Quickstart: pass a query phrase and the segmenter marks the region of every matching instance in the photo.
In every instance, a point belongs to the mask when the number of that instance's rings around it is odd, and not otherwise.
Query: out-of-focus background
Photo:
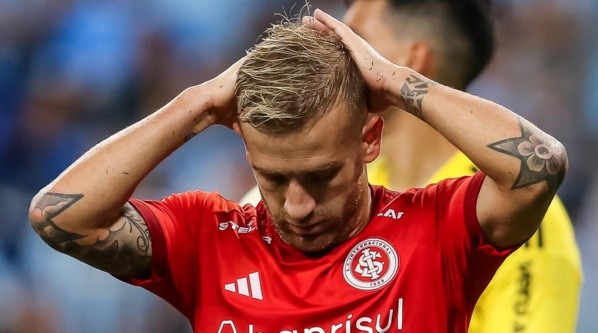
[[[142,289],[133,287],[50,249],[30,229],[26,218],[31,197],[84,152],[102,139],[158,109],[185,88],[212,78],[238,59],[255,43],[267,25],[282,19],[274,13],[297,12],[305,2],[288,0],[0,0],[0,332],[190,332],[188,323],[167,304]],[[584,262],[585,279],[577,332],[598,332],[598,163],[598,0],[495,0],[498,41],[497,54],[484,75],[471,87],[471,92],[503,104],[534,122],[566,144],[571,162],[570,174],[559,192],[572,216]],[[212,128],[196,137],[166,160],[149,176],[135,194],[142,198],[156,198],[176,192],[198,188],[217,191],[232,199],[239,199],[253,184],[240,139],[225,128]],[[340,18],[346,8],[340,0],[310,2]]]

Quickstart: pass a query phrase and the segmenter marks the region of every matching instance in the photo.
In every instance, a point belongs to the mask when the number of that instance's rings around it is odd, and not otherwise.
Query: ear
[[[420,41],[416,41],[411,44],[409,48],[407,57],[406,66],[429,78],[433,79],[437,77],[437,72],[436,55],[430,44]]]
[[[381,139],[383,126],[384,122],[382,117],[378,114],[369,114],[366,123],[363,128],[362,133],[362,145],[364,152],[364,162],[369,163],[376,159],[380,153]]]
[[[238,120],[232,123],[232,127],[233,131],[243,139],[243,132],[240,124]]]

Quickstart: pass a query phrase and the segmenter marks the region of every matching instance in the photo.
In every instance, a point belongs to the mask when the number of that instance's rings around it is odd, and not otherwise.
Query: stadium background
[[[297,12],[304,2],[287,0],[0,0],[0,332],[189,332],[189,326],[172,308],[145,291],[132,287],[50,249],[28,228],[27,211],[31,197],[83,152],[105,137],[157,109],[186,87],[212,78],[245,53],[270,23],[281,19],[273,13]],[[572,166],[568,178],[559,192],[573,218],[584,262],[585,277],[577,332],[598,332],[598,225],[598,145],[598,0],[495,0],[498,40],[497,54],[484,75],[471,87],[470,91],[507,106],[536,123],[566,144]],[[252,186],[252,177],[245,161],[241,141],[224,128],[213,128],[196,137],[157,168],[136,192],[137,197],[155,198],[175,192],[197,188],[219,191],[226,197],[237,199]],[[339,17],[346,9],[340,0],[311,1]]]

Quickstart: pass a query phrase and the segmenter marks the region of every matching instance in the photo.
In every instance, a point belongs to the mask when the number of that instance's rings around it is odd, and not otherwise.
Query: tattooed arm
[[[70,255],[97,268],[119,276],[128,277],[140,277],[147,276],[150,268],[151,254],[151,241],[146,224],[134,208],[128,203],[122,208],[120,216],[116,219],[115,223],[107,227],[94,229],[85,234],[70,232],[63,229],[55,223],[54,219],[60,219],[59,215],[83,197],[82,195],[72,195],[56,193],[44,193],[32,209],[37,217],[31,221],[34,229],[46,243],[56,250]]]
[[[504,107],[486,100],[437,84],[408,68],[397,66],[382,57],[369,45],[342,23],[320,10],[315,10],[315,20],[304,19],[304,23],[315,29],[336,33],[349,49],[368,86],[370,112],[384,111],[390,106],[397,106],[424,121],[440,133],[465,154],[487,175],[478,196],[477,213],[482,230],[490,242],[499,247],[508,247],[522,242],[529,238],[538,227],[567,170],[568,162],[566,152],[562,144],[530,123]]]
[[[234,102],[234,83],[241,60],[216,78],[201,85],[187,89],[164,107],[148,117],[108,138],[87,152],[33,198],[29,212],[30,224],[43,240],[53,248],[107,272],[123,277],[144,277],[149,274],[152,253],[151,240],[146,223],[141,216],[127,201],[139,183],[159,162],[193,136],[216,122],[231,127],[236,117]]]
[[[442,134],[460,150],[464,153],[487,175],[480,191],[477,203],[477,215],[484,234],[491,243],[499,247],[507,247],[524,242],[537,230],[558,188],[564,179],[568,166],[566,150],[561,143],[526,120],[498,104],[440,85],[422,82],[418,88],[405,80],[405,85],[411,88],[401,90],[402,96],[414,113]],[[421,81],[427,81],[424,77],[410,73]]]

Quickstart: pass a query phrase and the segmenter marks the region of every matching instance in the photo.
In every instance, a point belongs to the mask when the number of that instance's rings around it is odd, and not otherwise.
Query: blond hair
[[[345,105],[352,116],[349,122],[363,125],[367,114],[365,106],[365,83],[349,53],[337,36],[322,33],[306,27],[297,22],[284,21],[266,30],[266,37],[249,52],[246,60],[240,68],[236,82],[236,92],[239,121],[249,124],[263,133],[280,134],[308,129],[333,107]]]

